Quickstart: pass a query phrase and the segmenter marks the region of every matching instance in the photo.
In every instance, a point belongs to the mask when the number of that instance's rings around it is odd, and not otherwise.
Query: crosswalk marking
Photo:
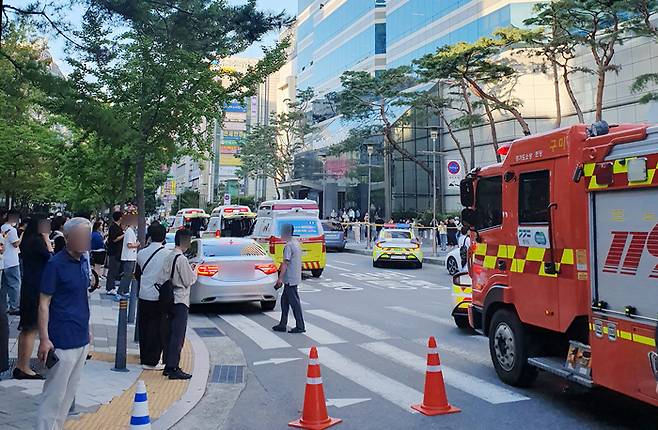
[[[327,267],[338,270],[343,271],[349,272],[350,270],[351,269],[344,268],[329,264],[326,264],[326,268]]]
[[[279,337],[270,330],[265,328],[249,318],[239,314],[228,314],[224,315],[217,315],[240,332],[248,337],[263,349],[271,349],[291,347],[291,345]]]
[[[493,368],[493,365],[486,349],[481,352],[472,352],[462,348],[444,343],[439,344],[439,350],[442,352],[446,352],[457,356],[461,359],[488,367]],[[427,345],[427,338],[423,338],[419,339],[413,339],[414,343],[425,346]],[[482,346],[477,346],[477,348],[482,348]],[[474,347],[476,345],[470,345]],[[488,338],[482,337],[484,339]],[[484,352],[484,355],[481,354]]]
[[[306,333],[304,335],[315,341],[320,344],[326,344],[324,345],[346,343],[345,340],[335,335],[330,332],[315,325],[305,322]],[[281,312],[269,312],[264,314],[275,320],[279,321],[281,316]]]
[[[365,388],[381,396],[392,403],[413,414],[414,412],[410,407],[411,404],[418,403],[423,397],[422,393],[399,382],[350,360],[338,353],[327,347],[318,347],[318,353],[321,366],[327,367],[340,375]],[[309,349],[300,349],[302,352],[307,353]]]
[[[351,266],[356,266],[356,264],[355,263],[345,262],[346,261],[333,260],[337,263],[346,265]]]
[[[455,324],[453,320],[446,318],[444,318],[429,314],[414,310],[399,306],[389,306],[386,308],[400,313],[401,313],[435,322],[452,327],[455,327]]]
[[[492,404],[497,404],[515,402],[525,400],[529,400],[529,398],[502,387],[487,382],[478,378],[452,368],[448,367],[442,365],[443,371],[443,375],[445,383],[464,392],[477,397]],[[426,369],[426,358],[417,355],[383,342],[374,342],[360,345],[365,349],[378,355],[401,365],[419,372],[424,373]]]
[[[308,313],[320,317],[366,336],[376,340],[380,340],[389,339],[391,336],[379,329],[352,319],[324,310],[309,310]]]

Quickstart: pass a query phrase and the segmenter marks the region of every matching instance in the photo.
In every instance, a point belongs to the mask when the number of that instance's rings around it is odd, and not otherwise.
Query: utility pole
[[[372,157],[374,150],[374,144],[366,144],[367,148],[368,160],[368,188],[367,211],[368,215],[367,236],[367,249],[370,249],[371,241],[371,226],[372,222],[371,209],[371,189],[372,179],[371,175],[372,161]]]
[[[432,148],[432,168],[433,172],[432,187],[432,208],[433,212],[432,227],[432,251],[434,256],[438,255],[437,254],[437,245],[436,236],[437,232],[436,201],[436,190],[437,186],[436,181],[436,143],[438,136],[438,130],[435,128],[431,128],[430,135],[433,143]]]

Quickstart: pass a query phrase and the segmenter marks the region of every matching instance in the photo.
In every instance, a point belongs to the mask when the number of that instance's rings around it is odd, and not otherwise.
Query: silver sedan
[[[272,259],[254,240],[246,238],[220,238],[216,239],[195,239],[186,254],[190,262],[196,269],[198,277],[197,281],[191,288],[190,304],[228,303],[259,301],[263,310],[271,310],[275,307],[277,294],[274,288],[278,275],[278,270]]]

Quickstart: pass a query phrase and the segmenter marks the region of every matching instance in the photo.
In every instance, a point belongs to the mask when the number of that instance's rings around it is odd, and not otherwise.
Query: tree
[[[390,217],[392,204],[391,185],[390,158],[392,153],[396,152],[406,159],[412,161],[432,178],[432,170],[421,160],[398,143],[395,137],[395,113],[396,103],[400,98],[400,93],[411,86],[415,82],[411,74],[411,68],[407,66],[401,66],[396,68],[388,69],[376,74],[371,74],[364,71],[346,71],[341,77],[342,90],[332,96],[338,111],[344,121],[355,122],[359,123],[357,135],[372,137],[381,137],[383,141],[384,165],[384,189],[385,194],[384,205],[385,217]]]
[[[254,0],[239,6],[231,6],[220,0],[192,0],[128,3],[121,1],[106,0],[101,6],[90,8],[85,14],[82,29],[78,36],[84,49],[70,62],[74,69],[72,78],[78,85],[78,91],[110,106],[115,117],[121,119],[130,135],[127,143],[134,166],[136,203],[141,215],[145,210],[145,178],[147,165],[170,164],[182,149],[207,156],[210,145],[207,119],[214,118],[220,108],[231,100],[243,98],[255,90],[255,85],[283,64],[287,40],[272,49],[266,49],[264,59],[243,74],[211,66],[221,59],[241,51],[266,32],[282,22],[283,16],[265,14],[256,10]],[[117,37],[115,32],[118,17],[128,30]],[[145,233],[144,218],[140,217],[139,234],[142,241]]]
[[[570,19],[556,22],[561,31],[574,41],[589,48],[595,63],[594,68],[582,67],[580,71],[597,76],[597,85],[595,95],[595,120],[599,122],[602,118],[603,104],[606,77],[609,72],[619,73],[621,65],[613,63],[617,45],[623,42],[625,33],[627,30],[623,24],[631,14],[629,9],[627,0],[563,0],[559,6],[569,11]]]
[[[279,184],[292,176],[294,164],[294,157],[305,148],[305,136],[311,132],[311,127],[306,118],[306,110],[314,94],[312,89],[300,90],[295,100],[288,100],[286,110],[277,114],[273,114],[268,124],[260,124],[251,129],[242,144],[239,156],[242,162],[238,173],[242,177],[269,177],[274,181],[278,198],[281,198]]]
[[[195,208],[199,207],[200,200],[200,196],[198,191],[190,190],[186,190],[177,195],[175,201],[172,205],[171,211],[170,215],[176,215],[179,210],[185,208]]]
[[[631,22],[631,28],[634,35],[641,37],[646,37],[658,43],[658,26],[655,19],[658,15],[658,0],[630,0],[629,9],[637,12]],[[647,73],[637,77],[631,88],[633,92],[637,93],[646,91],[650,84],[658,85],[658,73]],[[651,101],[658,101],[658,92],[654,91],[650,91],[640,97],[640,103],[647,103]]]

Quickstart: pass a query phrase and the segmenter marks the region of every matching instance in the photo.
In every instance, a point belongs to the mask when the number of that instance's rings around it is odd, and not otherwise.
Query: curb
[[[349,248],[348,247],[344,248],[344,253],[360,254],[358,255],[372,256],[372,250]],[[437,265],[445,265],[445,259],[440,257],[424,257],[423,262],[428,264]]]
[[[189,341],[192,347],[194,359],[193,376],[183,396],[161,415],[158,419],[153,422],[152,427],[155,430],[165,430],[172,427],[186,416],[198,403],[202,398],[206,390],[206,384],[208,379],[210,367],[209,360],[209,353],[203,341],[194,330],[188,326],[186,337]]]

